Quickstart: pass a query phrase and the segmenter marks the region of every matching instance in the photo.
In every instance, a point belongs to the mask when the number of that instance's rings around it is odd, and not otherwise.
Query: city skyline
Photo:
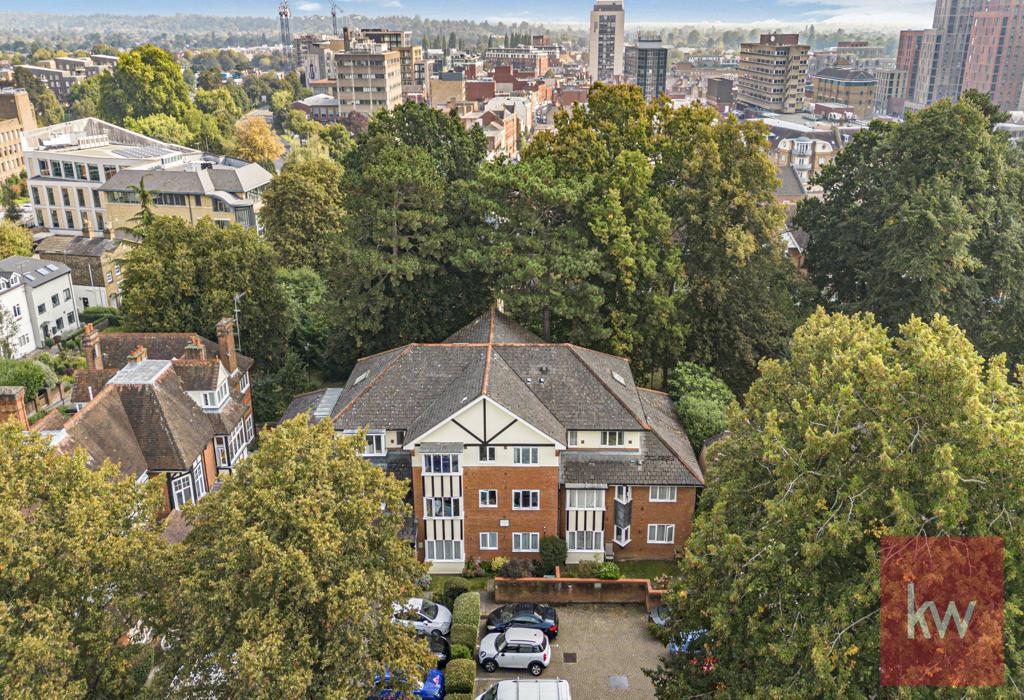
[[[792,25],[813,24],[897,28],[930,25],[935,3],[930,0],[917,0],[896,4],[882,0],[740,0],[725,9],[695,0],[626,0],[626,24],[769,24]],[[507,10],[495,12],[494,7],[466,0],[455,0],[443,3],[432,0],[368,0],[342,4],[341,12],[370,16],[420,16],[441,19],[459,19],[490,21],[585,25],[592,3],[581,1],[556,6],[537,0],[523,0]],[[177,0],[165,5],[166,11],[158,14],[203,14],[227,16],[258,16],[255,4],[240,0]],[[137,15],[153,14],[150,7],[127,0],[107,0],[99,4],[93,0],[55,0],[49,6],[54,13],[77,15],[103,13]],[[299,16],[324,15],[329,12],[329,0],[292,0],[292,14]],[[266,2],[267,16],[276,15],[276,2]]]

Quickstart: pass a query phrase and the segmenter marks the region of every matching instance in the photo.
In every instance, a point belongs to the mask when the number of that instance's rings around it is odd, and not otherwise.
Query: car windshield
[[[495,647],[497,651],[501,651],[505,649],[506,645],[506,638],[504,633],[498,635],[497,639],[495,641]]]
[[[481,696],[481,700],[496,700],[497,696],[498,688],[496,684],[490,688],[486,693]]]
[[[437,617],[439,610],[438,606],[434,603],[429,601],[423,601],[420,610],[423,615],[432,621]]]

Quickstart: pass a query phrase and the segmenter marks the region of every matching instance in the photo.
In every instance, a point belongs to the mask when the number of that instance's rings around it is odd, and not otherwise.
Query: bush
[[[556,567],[564,566],[567,558],[567,545],[565,541],[556,536],[545,536],[540,541],[540,562],[541,568],[539,573],[544,574],[550,574],[554,573]]]
[[[462,593],[455,601],[452,612],[453,623],[450,642],[454,645],[466,646],[471,652],[476,649],[480,620],[481,605],[479,592],[475,591]]]
[[[451,647],[451,659],[471,659],[473,656],[473,650],[468,646],[461,644],[453,644]]]
[[[473,700],[473,693],[446,693],[446,700]]]
[[[613,562],[605,562],[597,565],[596,577],[602,579],[609,580],[613,580],[621,578],[621,573],[619,567]]]
[[[498,575],[505,578],[519,578],[530,577],[534,575],[534,561],[527,559],[512,559],[502,566],[499,571]]]
[[[41,362],[29,360],[22,360],[0,359],[0,386],[20,386],[25,388],[25,400],[32,400],[43,388],[56,386],[58,380],[55,372],[49,367]]]
[[[580,578],[596,578],[597,576],[599,564],[596,560],[590,559],[578,562],[576,569],[576,576]]]
[[[474,557],[465,563],[463,571],[463,578],[474,578],[486,576],[486,571],[484,567],[484,562],[478,558]]]
[[[452,659],[445,668],[445,676],[447,697],[451,698],[453,693],[472,693],[475,684],[476,672],[476,662],[472,659]]]
[[[441,594],[438,601],[446,607],[452,609],[457,598],[471,589],[469,582],[462,578],[451,578],[444,581]]]
[[[491,572],[496,574],[508,563],[509,559],[501,556],[496,556],[490,560],[489,567]]]
[[[693,363],[681,362],[671,372],[668,383],[668,393],[675,402],[678,416],[694,448],[698,453],[705,440],[724,431],[726,427],[726,413],[729,406],[735,401],[735,397],[727,385],[711,370]]]

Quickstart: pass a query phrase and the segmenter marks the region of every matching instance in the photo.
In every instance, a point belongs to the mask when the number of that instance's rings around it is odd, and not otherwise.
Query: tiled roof
[[[87,403],[94,398],[117,372],[117,369],[81,369],[75,372],[70,401],[73,403]]]
[[[786,166],[778,168],[779,183],[776,189],[776,195],[781,196],[801,196],[807,193],[796,172],[792,166]]]
[[[184,357],[186,349],[192,343],[193,333],[142,333],[126,332],[124,333],[105,333],[100,336],[100,343],[104,367],[120,368],[128,363],[130,355],[138,345],[145,346],[148,358],[166,360]],[[219,343],[200,337],[206,349],[207,358],[219,357]],[[253,359],[237,353],[239,367],[244,371],[250,369],[253,363]]]
[[[80,411],[68,419],[63,427],[68,436],[60,443],[60,449],[69,452],[78,448],[84,449],[89,456],[89,465],[95,469],[106,460],[119,464],[123,473],[136,477],[147,471],[148,462],[138,442],[133,428],[116,387],[111,386],[104,389]]]
[[[173,361],[175,371],[179,376],[186,391],[212,391],[217,388],[220,370],[222,366],[218,359],[204,360],[187,360],[177,359]]]
[[[15,272],[21,275],[22,282],[30,287],[36,287],[42,285],[70,272],[70,268],[62,263],[54,261],[22,256],[11,256],[0,260],[0,270],[10,273]]]
[[[120,239],[110,239],[103,236],[95,236],[91,237],[75,235],[62,235],[58,234],[44,238],[36,245],[36,252],[40,255],[63,255],[79,257],[100,257],[104,254],[114,251],[126,242]]]

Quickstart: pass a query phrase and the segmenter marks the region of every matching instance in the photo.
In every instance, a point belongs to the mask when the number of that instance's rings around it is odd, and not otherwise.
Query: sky
[[[854,27],[920,28],[930,26],[935,0],[717,0],[625,0],[627,24],[684,23],[776,23],[780,25],[801,25],[809,23]],[[587,20],[592,3],[584,0],[513,0],[502,2],[479,0],[362,0],[357,2],[340,2],[341,12],[371,16],[398,15],[513,22],[522,21],[553,24],[582,24]],[[120,14],[153,14],[198,13],[216,15],[276,15],[277,0],[163,0],[159,5],[135,0],[49,0],[45,5],[45,12],[81,14],[105,13]],[[328,14],[330,0],[289,0],[294,15]],[[28,12],[39,11],[44,7],[31,0],[0,0],[0,8]]]

